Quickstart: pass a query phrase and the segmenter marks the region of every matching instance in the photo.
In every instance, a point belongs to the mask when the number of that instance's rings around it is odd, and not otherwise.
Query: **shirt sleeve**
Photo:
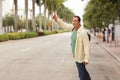
[[[65,22],[60,19],[59,18],[56,22],[58,25],[64,29],[71,31],[73,29],[73,25]]]

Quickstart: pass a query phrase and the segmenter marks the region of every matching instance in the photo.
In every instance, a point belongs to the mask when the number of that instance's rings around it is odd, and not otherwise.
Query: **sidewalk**
[[[111,55],[120,63],[120,38],[118,38],[118,41],[115,45],[115,42],[110,43],[104,42],[101,43],[101,44],[110,54]]]

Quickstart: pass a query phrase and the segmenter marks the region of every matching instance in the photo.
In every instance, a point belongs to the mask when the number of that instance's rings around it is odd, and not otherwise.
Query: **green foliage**
[[[26,28],[25,27],[25,21],[24,21],[20,19],[18,21],[18,30]]]
[[[7,33],[9,40],[15,40],[27,38],[37,37],[39,35],[35,32],[27,32],[23,33]]]
[[[26,37],[26,33],[25,33],[19,32],[21,33],[18,33],[20,37],[20,39],[22,39],[26,38],[25,35]]]
[[[21,39],[21,37],[19,33],[7,33],[9,40],[16,40]]]
[[[57,31],[50,31],[36,32],[27,32],[21,33],[23,32],[15,33],[10,33],[4,34],[0,34],[0,42],[11,40],[16,40],[28,38],[36,37],[45,35],[49,35],[58,33],[69,32],[65,30],[59,30]]]
[[[105,26],[109,26],[107,25],[112,21],[110,20],[114,20],[118,17],[117,16],[115,9],[116,10],[115,8],[115,4],[109,0],[90,0],[90,1],[87,6],[85,10],[85,14],[83,16],[84,26],[88,28],[91,28],[89,27],[93,28],[98,27],[98,28],[102,28],[103,27],[104,29]],[[102,24],[104,21],[105,25],[103,26],[103,24]]]
[[[4,34],[0,34],[0,42],[7,41],[8,41],[8,35]]]
[[[46,1],[46,6],[48,9],[50,14],[55,11],[57,11],[58,16],[63,19],[63,20],[67,22],[71,22],[72,17],[73,19],[74,13],[72,12],[73,11],[64,6],[63,2],[68,1],[66,0],[41,0],[43,5],[44,4],[45,4]],[[36,0],[36,2],[39,6],[39,0]]]
[[[48,31],[43,31],[37,32],[39,36],[49,35],[59,33],[67,32],[69,31],[63,30],[51,31],[46,30]]]
[[[12,14],[6,14],[4,18],[3,16],[3,26],[10,26],[14,25],[14,15]]]
[[[33,28],[32,27],[32,20],[29,19],[28,22],[29,29],[31,32]]]
[[[63,4],[63,2],[67,1],[65,0],[41,0],[43,5],[44,4],[45,4],[46,1],[47,8],[51,11],[54,11]],[[41,5],[39,3],[39,0],[36,0],[37,5]]]
[[[14,15],[12,14],[6,14],[3,18],[3,25],[4,27],[9,26],[14,26]],[[24,20],[20,19],[20,17],[18,17],[18,30],[25,28],[25,26],[24,28],[25,24]]]
[[[44,34],[47,35],[53,34],[53,31],[44,31]]]
[[[25,38],[29,38],[36,37],[39,35],[35,32],[26,32],[25,34]]]
[[[67,22],[71,22],[72,19],[75,14],[72,12],[73,11],[63,5],[60,5],[62,6],[57,9],[59,17],[63,19],[63,20]]]
[[[42,21],[41,26],[43,30],[44,28],[44,16],[41,17],[41,23]],[[37,27],[38,27],[40,23],[39,22],[39,15],[36,16],[36,21]],[[47,21],[49,20],[47,19],[46,19]]]

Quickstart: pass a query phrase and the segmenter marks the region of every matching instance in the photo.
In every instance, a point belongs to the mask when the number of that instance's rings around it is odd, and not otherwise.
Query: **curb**
[[[115,53],[113,53],[109,50],[102,44],[100,45],[113,57],[119,64],[120,62],[119,58],[118,58],[114,55],[113,54]]]

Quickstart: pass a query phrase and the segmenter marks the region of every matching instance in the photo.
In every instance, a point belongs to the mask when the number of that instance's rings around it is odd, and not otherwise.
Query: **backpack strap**
[[[73,32],[74,28],[74,26],[72,29]]]

